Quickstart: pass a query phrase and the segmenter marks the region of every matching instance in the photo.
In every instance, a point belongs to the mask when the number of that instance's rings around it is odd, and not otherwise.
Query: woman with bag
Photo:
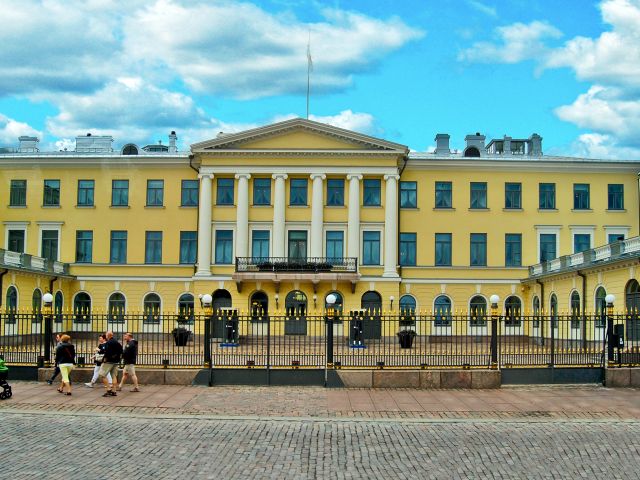
[[[94,361],[95,365],[92,380],[84,385],[92,389],[98,379],[99,370],[103,362],[105,349],[106,338],[106,334],[101,334],[98,339],[99,344],[97,346],[95,350],[94,357]],[[111,375],[107,374],[107,379],[110,384],[112,383]]]
[[[61,336],[61,342],[56,349],[55,361],[59,365],[62,378],[62,383],[58,391],[66,395],[71,395],[70,374],[71,370],[74,368],[75,362],[75,347],[70,342],[71,339],[69,335],[65,334]]]

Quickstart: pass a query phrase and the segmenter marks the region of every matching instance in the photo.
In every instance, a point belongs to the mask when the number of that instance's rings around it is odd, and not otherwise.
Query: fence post
[[[608,311],[607,318],[607,332],[606,336],[607,346],[607,359],[609,364],[614,363],[615,359],[615,344],[613,341],[613,337],[614,321],[612,312]],[[609,307],[606,308],[609,310]]]
[[[491,358],[491,362],[490,369],[498,369],[498,327],[499,323],[498,310],[498,306],[499,296],[494,294],[490,297],[491,307],[491,341],[490,346]]]
[[[549,367],[554,367],[555,363],[555,331],[558,320],[554,321],[556,314],[552,312],[550,319],[550,360]]]
[[[46,363],[51,361],[51,353],[52,331],[52,324],[53,318],[51,314],[46,314],[42,316],[44,324],[44,328],[42,329],[44,336],[44,355]]]
[[[205,314],[204,317],[205,324],[204,329],[204,364],[212,368],[211,362],[212,364],[211,353],[211,330],[212,316]]]

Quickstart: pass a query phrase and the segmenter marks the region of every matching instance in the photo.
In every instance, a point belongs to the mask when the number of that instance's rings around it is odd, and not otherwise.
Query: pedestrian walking
[[[105,333],[107,341],[105,342],[103,362],[99,370],[98,376],[102,381],[106,389],[104,397],[116,396],[117,378],[117,372],[118,364],[120,363],[123,350],[121,344],[115,339],[112,331],[108,331]],[[108,379],[108,373],[111,377],[111,383]]]
[[[56,361],[54,371],[51,377],[47,382],[50,385],[52,385],[56,378],[60,373],[60,369],[58,364]],[[56,334],[55,337],[55,348],[57,349],[61,342],[60,337],[61,339],[60,334]]]
[[[123,351],[122,357],[124,364],[123,376],[118,387],[119,392],[121,390],[126,378],[131,377],[134,387],[131,391],[134,392],[139,392],[138,379],[135,370],[135,366],[137,358],[138,346],[138,342],[133,337],[132,333],[126,332],[123,338],[125,344]]]
[[[90,388],[93,388],[98,379],[100,367],[102,365],[104,358],[106,339],[106,334],[101,334],[98,338],[98,344],[95,350],[94,357],[94,363],[95,363],[93,375],[91,381],[84,385]],[[108,383],[112,384],[112,378],[110,373],[107,373],[107,379]]]
[[[60,337],[60,342],[56,349],[55,361],[59,367],[62,380],[61,386],[58,391],[66,395],[71,395],[70,374],[75,365],[75,347],[70,343],[71,339],[70,335],[65,334]]]

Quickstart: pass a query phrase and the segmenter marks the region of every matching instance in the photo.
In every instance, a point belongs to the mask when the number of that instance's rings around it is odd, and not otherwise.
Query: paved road
[[[38,478],[64,479],[147,478],[151,479],[178,478],[246,479],[377,478],[640,478],[640,422],[607,420],[517,421],[443,420],[325,419],[298,418],[264,419],[248,418],[222,419],[211,416],[156,416],[91,412],[59,412],[55,415],[4,410],[0,423],[0,477],[14,480]]]

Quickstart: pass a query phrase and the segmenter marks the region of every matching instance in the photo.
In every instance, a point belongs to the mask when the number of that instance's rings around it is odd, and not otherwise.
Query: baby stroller
[[[4,360],[0,357],[0,400],[11,398],[12,394],[12,390],[10,386],[7,381],[8,375],[8,367],[6,367]]]

